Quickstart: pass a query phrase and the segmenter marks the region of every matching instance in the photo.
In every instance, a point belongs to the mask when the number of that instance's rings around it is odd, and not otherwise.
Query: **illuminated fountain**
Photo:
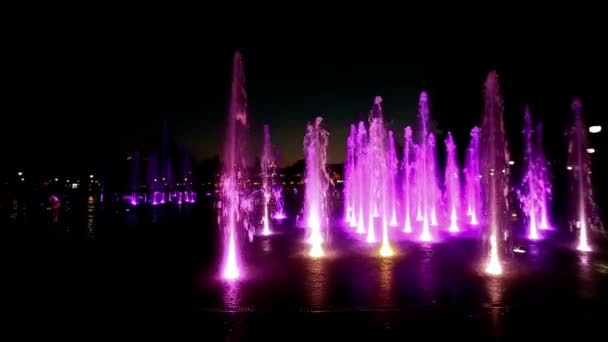
[[[396,155],[395,144],[394,138],[393,131],[388,131],[389,144],[388,157],[387,164],[388,162],[387,179],[388,183],[387,188],[388,204],[386,205],[390,206],[391,215],[390,226],[393,227],[398,227],[397,216],[397,204],[396,183],[395,185],[398,169],[398,160]]]
[[[548,163],[543,152],[543,127],[542,123],[538,123],[536,130],[536,151],[538,151],[536,158],[536,163],[539,182],[539,190],[540,194],[539,203],[539,229],[550,229],[549,208],[552,191],[552,185],[550,178]]]
[[[404,233],[412,233],[411,216],[411,196],[412,190],[411,186],[412,168],[412,161],[411,163],[413,149],[412,148],[413,144],[412,139],[412,130],[409,126],[404,129],[404,141],[403,182],[404,206]]]
[[[288,217],[287,216],[284,209],[283,190],[280,184],[276,184],[273,188],[273,196],[275,200],[275,205],[274,210],[273,219],[278,220],[283,220]]]
[[[429,125],[430,113],[427,92],[422,92],[420,96],[418,109],[421,127],[421,143],[418,147],[416,158],[416,186],[418,193],[418,200],[419,198],[418,208],[422,221],[422,230],[419,240],[427,242],[433,240],[430,232],[431,210],[436,207],[433,200],[435,194],[436,180],[432,170],[435,168],[430,166],[430,156],[434,154],[434,146],[429,146],[429,141],[434,144],[434,136],[428,132]]]
[[[440,195],[440,190],[437,183],[436,156],[436,144],[435,135],[429,131],[426,155],[427,167],[426,169],[427,173],[425,180],[427,184],[427,204],[430,211],[430,226],[438,226],[437,212],[439,207]]]
[[[344,205],[345,221],[352,227],[356,227],[356,196],[355,167],[355,159],[356,147],[357,131],[355,125],[351,123],[350,129],[350,133],[347,140],[347,152],[344,170]]]
[[[386,137],[386,131],[384,127],[382,104],[382,98],[377,96],[374,101],[374,105],[372,109],[370,117],[369,134],[366,157],[365,164],[368,172],[367,177],[369,188],[365,192],[368,203],[369,210],[368,219],[368,232],[366,241],[369,243],[376,243],[375,218],[380,217],[380,209],[382,212],[381,219],[383,228],[387,220],[388,197],[387,194],[389,185],[387,179],[387,153],[385,141]]]
[[[322,117],[317,117],[314,122],[308,124],[304,142],[305,161],[306,165],[305,174],[305,208],[304,213],[308,230],[308,241],[311,246],[309,255],[314,258],[323,257],[325,253],[323,249],[324,236],[327,232],[327,219],[328,215],[327,200],[327,193],[330,179],[326,169],[326,154],[329,137],[329,133],[321,126],[322,121]]]
[[[251,206],[245,204],[249,202],[245,198],[247,193],[244,184],[247,177],[245,142],[247,130],[247,98],[245,86],[244,72],[241,53],[237,52],[234,56],[230,104],[228,113],[227,138],[225,146],[222,175],[222,189],[220,197],[221,209],[221,228],[223,233],[224,258],[222,275],[224,279],[231,280],[238,279],[241,275],[238,238],[242,232],[250,229],[248,221]]]
[[[570,131],[570,140],[568,148],[569,157],[568,164],[568,169],[571,173],[573,181],[573,193],[576,200],[576,210],[575,214],[576,224],[579,230],[577,249],[583,252],[588,252],[592,250],[590,243],[589,232],[593,223],[599,229],[603,228],[597,214],[597,209],[593,194],[593,189],[591,185],[591,162],[588,150],[586,132],[582,117],[582,102],[577,99],[572,102],[571,107],[574,113],[574,121],[573,126]]]
[[[270,222],[269,205],[272,194],[271,183],[271,175],[269,174],[269,170],[273,162],[271,142],[269,126],[264,124],[264,134],[263,153],[261,161],[263,206],[263,216],[262,220],[263,228],[262,235],[267,236],[271,234],[270,227]]]
[[[445,174],[446,201],[450,224],[449,229],[450,232],[457,232],[460,230],[458,222],[459,221],[460,205],[460,176],[459,178],[460,171],[458,167],[456,155],[456,146],[453,140],[451,133],[448,132],[448,136],[446,141],[447,159]]]
[[[485,83],[483,122],[481,130],[480,145],[480,162],[481,172],[484,224],[488,226],[486,237],[488,249],[485,272],[491,275],[500,275],[503,271],[501,260],[501,249],[510,237],[508,230],[507,221],[509,181],[508,157],[507,144],[503,121],[503,105],[496,72],[492,71],[488,76]]]
[[[357,234],[365,234],[364,213],[370,208],[366,204],[366,197],[365,188],[368,183],[366,179],[366,173],[365,172],[369,166],[365,164],[367,152],[366,148],[367,146],[367,132],[364,122],[360,122],[358,126],[357,136],[355,176],[353,177],[355,181],[355,188],[352,193],[355,197],[355,203],[357,207],[356,211],[357,215]]]
[[[471,138],[469,146],[467,149],[466,154],[465,170],[464,170],[466,185],[466,204],[467,206],[466,215],[470,217],[469,223],[472,225],[477,225],[480,216],[481,200],[481,189],[480,185],[481,179],[479,160],[479,127],[475,127],[470,131]]]
[[[539,226],[542,223],[548,229],[546,206],[547,196],[547,190],[550,191],[551,187],[548,181],[546,162],[541,150],[533,142],[534,135],[540,133],[534,131],[529,107],[526,107],[524,121],[525,158],[525,169],[522,184],[522,188],[518,193],[523,212],[528,221],[528,238],[532,240],[540,239]]]
[[[382,230],[382,242],[381,255],[386,256],[392,255],[389,242],[388,226],[397,226],[397,198],[398,194],[396,188],[398,169],[398,160],[396,154],[393,132],[387,131],[384,125],[381,97],[376,97],[369,118],[369,129],[364,122],[359,122],[358,126],[351,125],[350,133],[347,141],[347,157],[345,168],[345,219],[351,227],[355,227],[358,234],[365,234],[365,242],[372,244],[378,241],[376,228],[379,223]]]
[[[131,161],[131,191],[132,191],[130,199],[130,205],[135,206],[139,203],[137,202],[140,177],[140,152],[134,152]]]

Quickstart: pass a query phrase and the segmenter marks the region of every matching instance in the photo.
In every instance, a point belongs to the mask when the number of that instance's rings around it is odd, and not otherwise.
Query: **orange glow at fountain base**
[[[499,259],[498,252],[498,248],[496,239],[496,236],[492,236],[490,239],[490,253],[488,262],[485,269],[485,272],[490,275],[497,276],[502,274],[503,272],[502,266]]]
[[[577,245],[577,250],[583,252],[591,252],[592,250],[588,242],[587,229],[586,223],[584,221],[580,221],[581,223],[578,246]]]

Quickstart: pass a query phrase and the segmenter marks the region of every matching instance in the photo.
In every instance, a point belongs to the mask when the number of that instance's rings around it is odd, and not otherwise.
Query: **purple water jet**
[[[545,230],[551,228],[549,217],[549,208],[552,192],[552,184],[550,180],[549,167],[548,163],[543,152],[543,127],[542,123],[538,123],[536,130],[536,150],[538,153],[536,157],[536,161],[539,183],[539,190],[540,194],[539,203],[539,213],[540,217],[539,222],[539,228]]]
[[[480,216],[481,200],[481,178],[479,160],[479,127],[474,127],[470,134],[471,138],[469,146],[466,152],[465,172],[466,188],[466,197],[467,209],[466,213],[470,218],[470,225],[477,225]]]
[[[528,222],[528,238],[532,240],[536,240],[540,238],[539,229],[539,220],[542,214],[546,215],[545,211],[542,207],[546,208],[545,202],[547,197],[545,193],[548,187],[550,190],[550,185],[544,183],[546,181],[544,173],[546,166],[541,164],[545,162],[541,152],[533,142],[535,133],[533,125],[529,107],[525,107],[524,130],[525,154],[524,158],[525,162],[525,168],[522,183],[522,189],[518,191],[518,195],[523,212]]]
[[[412,233],[411,216],[411,196],[412,190],[411,186],[412,166],[411,160],[412,158],[412,148],[413,144],[412,139],[412,130],[409,126],[404,129],[404,146],[403,177],[404,210],[405,211],[404,218],[404,233]]]
[[[355,212],[356,205],[355,203],[356,199],[355,178],[355,160],[357,131],[355,125],[351,123],[350,128],[350,133],[347,140],[347,152],[344,170],[344,205],[345,221],[352,227],[356,227],[356,210]]]
[[[434,178],[429,167],[429,156],[431,155],[428,143],[429,136],[431,136],[428,132],[428,128],[430,113],[428,100],[428,96],[426,92],[422,92],[419,101],[418,111],[421,127],[421,143],[418,148],[416,163],[418,197],[420,202],[419,208],[422,218],[422,230],[419,240],[427,242],[433,240],[430,231],[430,214],[432,203],[433,192],[432,185]]]
[[[367,145],[367,132],[364,122],[360,122],[358,126],[357,137],[356,155],[355,178],[356,179],[355,184],[356,190],[351,191],[355,198],[355,202],[357,206],[357,234],[365,234],[366,228],[365,230],[364,215],[365,211],[370,207],[366,205],[366,194],[364,188],[368,183],[365,176],[366,176],[365,172],[369,166],[365,164],[367,153],[366,149]]]
[[[577,249],[583,252],[588,252],[592,250],[590,242],[589,229],[595,226],[598,230],[602,230],[602,225],[598,215],[591,182],[591,164],[590,155],[588,151],[586,132],[582,117],[582,102],[576,98],[571,105],[574,116],[574,123],[569,133],[570,139],[568,149],[568,169],[572,175],[573,193],[576,200],[575,205],[576,210],[575,215],[576,226],[579,230]]]
[[[393,131],[389,131],[388,134],[389,140],[388,163],[388,183],[387,188],[388,196],[388,206],[390,206],[391,214],[390,227],[398,227],[397,216],[397,206],[396,183],[395,185],[398,169],[398,160],[396,155],[395,144],[394,138]]]
[[[264,125],[264,135],[263,152],[261,161],[262,183],[263,207],[263,216],[262,220],[263,228],[262,235],[267,236],[271,234],[270,227],[270,222],[269,205],[272,193],[271,190],[271,176],[269,172],[273,162],[270,130],[268,125]]]
[[[459,232],[460,228],[458,223],[461,204],[460,206],[460,171],[458,167],[456,155],[456,146],[450,132],[448,132],[448,136],[445,142],[447,153],[447,160],[445,174],[446,201],[450,224],[449,229],[450,232]]]

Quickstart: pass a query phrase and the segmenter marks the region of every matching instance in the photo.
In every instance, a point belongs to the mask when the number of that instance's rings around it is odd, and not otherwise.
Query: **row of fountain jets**
[[[383,258],[394,255],[390,240],[389,227],[397,227],[405,234],[417,234],[419,240],[425,242],[433,241],[439,224],[447,224],[449,233],[458,233],[465,227],[481,227],[487,248],[485,270],[488,274],[497,275],[502,273],[501,255],[511,235],[508,223],[509,207],[509,157],[503,121],[503,105],[496,72],[491,71],[486,79],[484,89],[484,105],[482,125],[471,130],[470,141],[466,154],[463,183],[456,155],[457,148],[449,132],[445,141],[447,157],[443,187],[438,183],[435,134],[430,129],[429,99],[426,92],[421,92],[418,108],[420,124],[416,143],[413,130],[410,126],[404,128],[403,157],[399,162],[395,145],[394,133],[384,126],[381,97],[376,97],[368,122],[361,122],[351,125],[347,143],[344,184],[344,222],[371,244],[381,241],[379,253]],[[237,239],[242,231],[252,231],[252,207],[246,204],[245,192],[239,188],[244,175],[244,151],[237,142],[244,135],[247,124],[247,108],[242,57],[238,52],[234,59],[234,70],[223,178],[221,227],[224,232],[224,245],[223,278],[238,279],[241,273]],[[304,225],[307,229],[307,241],[310,245],[309,257],[318,258],[325,256],[324,243],[330,229],[329,190],[331,181],[326,167],[329,133],[325,130],[320,117],[307,125],[304,141],[305,163]],[[542,126],[533,127],[530,111],[525,109],[525,171],[521,188],[517,193],[528,227],[528,238],[534,240],[541,238],[540,230],[550,228],[549,205],[551,190],[548,167],[542,149]],[[586,151],[586,137],[581,114],[582,104],[576,99],[572,105],[574,120],[569,149],[569,168],[575,182],[577,202],[578,251],[591,251],[588,234],[588,213],[590,209],[590,161]],[[262,159],[263,189],[263,235],[270,234],[271,215],[269,205],[273,189],[268,174],[270,135],[265,125],[264,155]]]

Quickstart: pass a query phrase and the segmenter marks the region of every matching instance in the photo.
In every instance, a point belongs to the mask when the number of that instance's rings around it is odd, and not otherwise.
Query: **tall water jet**
[[[450,132],[448,132],[448,136],[445,142],[447,153],[447,160],[445,172],[445,178],[446,198],[447,208],[449,212],[449,219],[450,221],[449,232],[458,232],[460,228],[458,223],[460,210],[460,182],[459,171],[456,155],[456,146]]]
[[[370,117],[369,137],[366,156],[366,164],[368,173],[369,189],[367,196],[369,200],[368,233],[366,241],[369,243],[375,243],[376,241],[374,217],[375,218],[380,216],[379,208],[383,210],[382,221],[386,221],[387,217],[385,210],[386,208],[386,193],[388,184],[386,174],[387,170],[386,165],[385,131],[384,126],[382,108],[382,98],[377,96],[374,101],[374,105],[371,112]]]
[[[539,203],[539,229],[550,229],[549,210],[550,200],[552,192],[552,185],[550,179],[548,163],[543,152],[543,127],[542,123],[538,123],[536,130],[536,151],[538,151],[536,158],[536,162],[539,182],[539,190],[540,194]]]
[[[510,236],[507,231],[507,218],[508,204],[507,200],[509,180],[507,143],[504,129],[503,116],[503,105],[498,82],[498,77],[495,71],[491,71],[486,80],[485,85],[483,121],[481,131],[480,146],[480,162],[483,187],[482,188],[484,223],[488,225],[487,238],[489,242],[485,271],[491,275],[500,275],[503,271],[501,261],[501,251],[502,243]]]
[[[261,162],[262,179],[263,209],[263,228],[262,235],[267,236],[271,234],[270,227],[270,222],[269,205],[272,194],[271,181],[271,175],[269,172],[273,162],[272,153],[272,147],[271,143],[270,130],[268,125],[264,125],[264,131],[263,152]]]
[[[396,180],[398,168],[398,160],[396,154],[394,136],[393,131],[389,131],[388,134],[389,141],[388,162],[388,184],[387,188],[388,192],[388,200],[391,212],[390,227],[398,227],[397,216],[397,209]]]
[[[541,197],[539,183],[537,165],[536,152],[533,147],[533,139],[534,131],[529,107],[526,105],[524,120],[524,130],[525,154],[524,158],[525,162],[525,168],[523,180],[523,189],[518,194],[523,211],[528,220],[528,238],[532,240],[536,240],[540,238],[537,219],[539,214],[539,201]]]
[[[479,127],[474,127],[470,134],[471,138],[469,146],[466,152],[465,172],[467,209],[466,213],[470,218],[469,224],[477,226],[480,215],[481,201],[481,184],[480,186],[481,178],[479,160]]]
[[[357,208],[357,234],[365,234],[364,212],[368,209],[369,205],[366,205],[367,194],[365,192],[365,188],[368,183],[367,182],[364,171],[366,170],[368,166],[365,162],[367,154],[366,145],[367,147],[367,131],[364,122],[360,122],[358,126],[356,151],[357,163],[355,168],[357,189],[356,194],[357,198],[356,202]]]
[[[430,212],[430,222],[431,226],[438,226],[437,211],[439,206],[438,204],[440,197],[440,191],[437,183],[436,149],[435,135],[431,132],[428,134],[427,155],[427,171],[428,173],[426,177],[427,187],[428,205]]]
[[[592,250],[589,239],[590,218],[595,210],[595,205],[591,183],[591,163],[589,155],[587,152],[587,141],[586,132],[582,117],[582,103],[579,99],[575,99],[571,105],[574,115],[574,121],[573,126],[570,131],[570,140],[568,148],[569,156],[569,169],[572,175],[574,183],[574,191],[576,199],[576,218],[579,231],[577,250],[584,252],[589,252]]]
[[[430,171],[428,164],[428,152],[429,150],[427,141],[428,137],[428,126],[430,113],[428,100],[428,96],[426,92],[422,92],[419,99],[418,113],[420,118],[421,128],[421,144],[417,156],[417,171],[420,176],[416,178],[419,187],[419,197],[421,201],[419,208],[421,209],[422,221],[422,232],[419,240],[428,242],[432,240],[432,237],[430,233],[429,220],[431,196],[429,186]]]
[[[350,129],[350,133],[347,140],[347,156],[344,168],[344,205],[345,221],[352,227],[356,227],[357,223],[356,224],[355,200],[356,194],[355,171],[355,160],[357,132],[355,125],[351,123]]]
[[[314,122],[307,125],[307,131],[304,140],[305,164],[306,162],[305,177],[305,215],[309,232],[308,240],[311,245],[309,255],[314,258],[323,257],[325,253],[323,249],[324,237],[324,231],[327,229],[326,225],[328,212],[327,205],[327,193],[330,179],[326,169],[327,149],[329,134],[321,125],[322,121],[322,117],[317,117]]]
[[[410,185],[411,183],[412,163],[411,165],[412,145],[412,130],[409,126],[404,129],[404,141],[403,182],[404,206],[404,233],[412,233],[411,218],[411,209],[410,205],[411,197],[412,190]]]
[[[231,94],[228,116],[227,140],[225,148],[222,175],[222,189],[220,197],[222,214],[221,220],[224,239],[224,253],[223,278],[229,280],[238,279],[241,275],[238,247],[238,240],[239,232],[247,228],[247,212],[242,212],[241,205],[246,190],[243,183],[247,180],[246,155],[245,146],[247,127],[247,97],[245,87],[244,69],[240,51],[234,54]]]
[[[133,155],[131,159],[131,191],[132,191],[130,200],[130,204],[134,206],[138,204],[137,200],[139,187],[140,177],[140,154],[137,150]]]

